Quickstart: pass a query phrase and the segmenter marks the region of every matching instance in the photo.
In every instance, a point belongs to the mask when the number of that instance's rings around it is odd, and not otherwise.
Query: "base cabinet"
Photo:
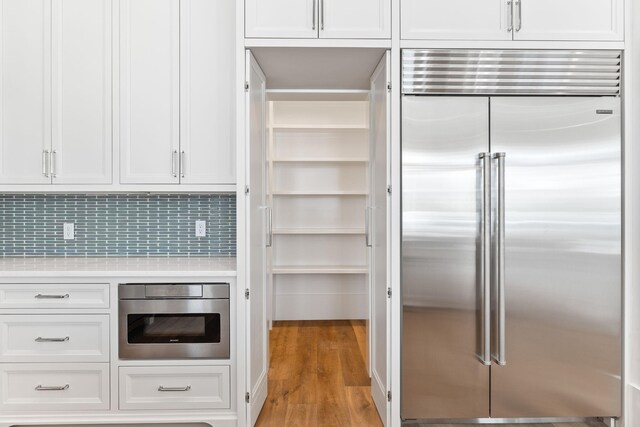
[[[119,410],[138,410],[225,409],[230,408],[230,371],[229,366],[156,366],[152,367],[119,367]]]
[[[23,413],[36,412],[90,411],[109,410],[109,364],[31,364],[22,363],[18,364],[0,364],[0,412],[19,412]]]

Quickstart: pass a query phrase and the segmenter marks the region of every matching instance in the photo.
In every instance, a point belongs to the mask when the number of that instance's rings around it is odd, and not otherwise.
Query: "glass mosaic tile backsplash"
[[[73,257],[136,256],[236,256],[236,195],[186,194],[175,195],[157,194],[2,194],[0,198],[0,249],[2,257],[26,257],[62,256]],[[75,223],[75,240],[63,240],[63,226],[65,222]],[[195,237],[195,220],[206,220],[206,237]]]

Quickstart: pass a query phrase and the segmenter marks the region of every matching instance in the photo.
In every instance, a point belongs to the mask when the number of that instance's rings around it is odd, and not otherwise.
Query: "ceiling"
[[[370,78],[385,51],[381,48],[310,48],[256,47],[251,50],[266,76],[268,90],[305,90],[328,91],[361,90],[368,90],[370,85]]]

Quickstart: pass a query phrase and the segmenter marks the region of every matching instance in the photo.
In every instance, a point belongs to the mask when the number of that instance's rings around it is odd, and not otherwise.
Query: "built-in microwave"
[[[124,359],[187,359],[200,358],[225,359],[230,357],[230,322],[229,285],[222,283],[189,283],[171,284],[119,284],[119,358]]]

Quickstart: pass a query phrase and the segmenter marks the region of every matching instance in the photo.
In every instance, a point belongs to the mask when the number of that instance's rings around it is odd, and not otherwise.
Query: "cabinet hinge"
[[[245,297],[248,301],[250,297],[250,290],[247,288],[245,291]]]
[[[390,402],[391,402],[392,398],[392,394],[391,391],[388,391],[387,394],[387,401]]]
[[[250,190],[249,186],[247,186],[249,185],[245,186],[245,194],[249,194]]]
[[[245,401],[246,403],[250,403],[250,393],[248,392],[246,392],[245,397]]]
[[[388,92],[391,92],[392,86],[390,82],[388,82],[387,87]]]
[[[387,192],[388,194],[392,194],[392,189],[391,185],[388,185],[387,188]]]
[[[249,86],[250,88],[248,81],[246,81],[244,85],[245,92],[248,92],[249,90]]]
[[[389,298],[393,297],[392,296],[392,291],[391,287],[388,287],[387,292],[388,299]]]

